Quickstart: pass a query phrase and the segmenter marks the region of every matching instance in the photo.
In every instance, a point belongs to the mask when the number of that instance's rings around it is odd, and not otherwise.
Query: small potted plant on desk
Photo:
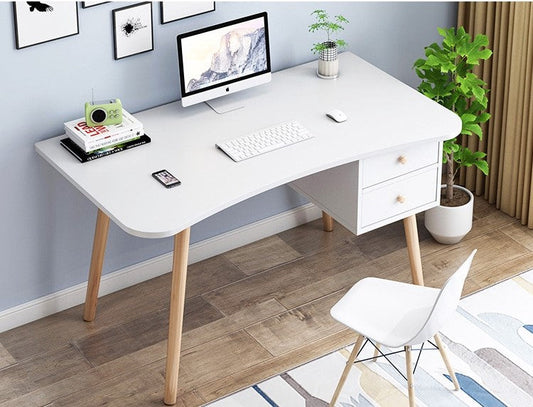
[[[486,153],[479,151],[472,151],[464,145],[464,137],[475,135],[481,140],[482,136],[482,129],[480,125],[490,119],[490,114],[486,112],[488,101],[486,83],[473,73],[473,68],[479,61],[489,59],[493,52],[487,48],[488,40],[485,35],[478,34],[472,42],[471,37],[461,26],[458,30],[438,28],[439,33],[443,38],[442,46],[434,43],[425,48],[426,59],[418,59],[413,66],[422,81],[418,88],[420,92],[459,115],[462,122],[462,129],[460,135],[443,143],[444,176],[446,183],[443,187],[440,205],[425,212],[425,226],[437,242],[451,244],[459,242],[471,229],[473,213],[473,194],[465,188],[453,184],[460,167],[475,166],[487,176],[489,168],[485,159]]]
[[[319,57],[317,73],[319,77],[327,79],[337,78],[339,69],[338,53],[338,49],[346,46],[347,44],[343,39],[333,39],[332,34],[344,29],[343,24],[350,23],[347,19],[341,15],[334,16],[331,20],[326,11],[321,9],[313,11],[312,15],[316,18],[316,22],[308,26],[309,32],[323,31],[328,35],[325,41],[313,44],[312,51],[318,53]]]

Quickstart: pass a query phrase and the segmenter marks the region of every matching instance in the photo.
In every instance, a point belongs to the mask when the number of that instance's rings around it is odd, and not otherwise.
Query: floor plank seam
[[[78,345],[76,341],[74,340],[70,340],[69,343],[80,355],[92,369],[98,367],[92,363],[86,356],[85,354]]]

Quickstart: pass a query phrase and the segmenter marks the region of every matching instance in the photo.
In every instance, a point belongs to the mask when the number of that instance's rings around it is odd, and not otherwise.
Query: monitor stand
[[[224,114],[233,111],[241,109],[245,107],[245,101],[243,97],[242,92],[237,92],[237,93],[226,95],[213,99],[209,100],[205,102],[212,110],[219,114]]]

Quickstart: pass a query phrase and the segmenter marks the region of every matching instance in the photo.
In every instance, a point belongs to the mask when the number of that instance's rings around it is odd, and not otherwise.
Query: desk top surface
[[[340,76],[334,80],[323,80],[316,76],[316,61],[275,73],[271,83],[233,95],[243,100],[244,108],[220,116],[204,104],[182,108],[178,101],[135,114],[152,140],[149,144],[117,154],[82,164],[60,145],[61,136],[35,143],[37,152],[125,231],[136,236],[154,238],[171,236],[236,203],[304,176],[395,148],[427,140],[445,140],[455,136],[461,131],[461,121],[456,115],[351,53],[343,53],[340,57]],[[316,136],[312,139],[237,163],[215,147],[216,142],[234,137],[265,127],[291,120],[298,120]],[[165,168],[182,181],[180,186],[168,190],[154,180],[151,173]],[[335,123],[324,114],[333,108],[342,109],[348,116],[347,122]]]

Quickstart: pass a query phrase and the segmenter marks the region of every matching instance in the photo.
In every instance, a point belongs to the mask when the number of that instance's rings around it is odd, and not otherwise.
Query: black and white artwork
[[[163,24],[175,21],[196,15],[214,11],[215,9],[215,1],[171,1],[169,2],[161,2],[161,23]]]
[[[77,2],[54,2],[46,1],[44,2],[17,2],[13,3],[15,27],[16,48],[19,49],[78,34],[79,33],[78,14]]]
[[[152,2],[145,2],[113,10],[113,18],[115,49],[115,59],[119,59],[141,53],[153,50]]]

